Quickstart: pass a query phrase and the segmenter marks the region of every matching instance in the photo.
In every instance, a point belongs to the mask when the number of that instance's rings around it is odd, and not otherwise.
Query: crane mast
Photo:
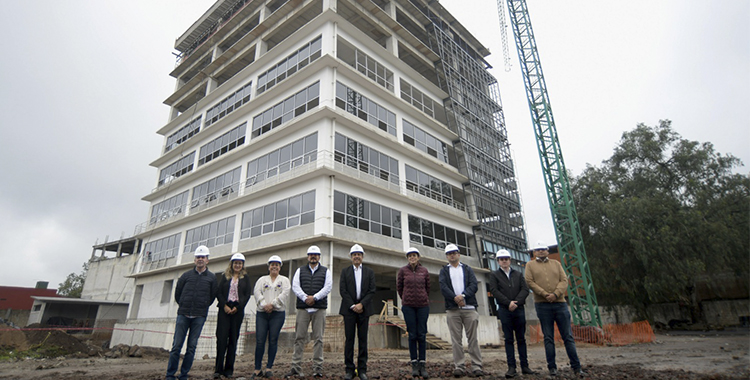
[[[577,325],[602,326],[601,319],[576,211],[553,116],[552,110],[526,2],[525,0],[507,0],[508,10],[530,110],[549,203],[554,223],[561,261],[569,280],[568,294],[571,305],[573,323]],[[505,26],[502,5],[503,0],[498,0],[498,12],[501,19],[501,27]]]

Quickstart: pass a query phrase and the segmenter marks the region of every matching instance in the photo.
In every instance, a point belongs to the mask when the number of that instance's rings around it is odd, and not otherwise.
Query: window
[[[319,102],[319,81],[287,98],[264,111],[253,119],[252,131],[251,138],[255,138],[268,132],[286,122],[318,106]]]
[[[248,187],[307,163],[317,160],[317,132],[316,132],[283,147],[248,163],[246,188]]]
[[[241,239],[246,239],[280,231],[297,226],[311,223],[314,221],[315,207],[315,190],[298,195],[242,213]]]
[[[201,121],[201,115],[168,137],[164,151],[164,154],[190,138],[196,134],[200,131]]]
[[[442,105],[438,103],[402,79],[400,80],[401,98],[426,114],[436,119],[448,123],[445,119],[445,111]]]
[[[158,184],[160,186],[165,183],[168,183],[177,178],[193,170],[194,164],[195,154],[195,150],[188,155],[176,161],[168,166],[160,172],[160,176]]]
[[[447,244],[451,243],[457,245],[462,255],[471,256],[471,251],[468,245],[472,235],[417,217],[412,215],[408,215],[409,233],[409,240],[414,243],[436,248],[443,250]]]
[[[233,170],[229,171],[211,179],[193,188],[193,191],[191,203],[191,208],[197,207],[204,203],[208,203],[223,198],[228,197],[239,190],[240,175],[241,167],[238,167]]]
[[[401,215],[400,211],[372,202],[340,192],[334,191],[334,223],[382,235],[399,239],[402,237],[401,232],[401,225],[400,221]]]
[[[218,102],[207,111],[206,115],[205,126],[207,127],[228,115],[241,106],[249,102],[251,95],[251,88],[252,82],[250,82],[235,92]]]
[[[144,254],[143,262],[149,262],[163,260],[176,256],[179,248],[180,238],[181,232],[173,235],[147,243],[144,246],[141,252]]]
[[[338,81],[336,87],[336,106],[354,115],[376,127],[396,137],[396,118],[394,113],[383,107]]]
[[[381,179],[395,184],[399,184],[399,178],[398,161],[393,158],[343,135],[337,133],[335,137],[335,149],[334,158],[336,162],[340,162]]]
[[[199,245],[204,245],[210,248],[215,246],[219,246],[225,244],[231,244],[233,240],[233,236],[235,220],[235,215],[191,229],[186,232],[185,248],[185,252],[194,252]]]
[[[381,86],[392,92],[394,91],[393,76],[393,72],[376,60],[365,53],[347,43],[339,36],[338,41],[337,57],[356,69],[358,71]]]
[[[432,176],[408,165],[405,166],[406,186],[407,190],[417,193],[424,196],[446,204],[463,211],[465,207],[458,199],[463,199],[462,191],[454,189],[451,185]]]
[[[241,125],[229,131],[210,142],[200,147],[198,166],[200,166],[227,153],[244,144],[246,131],[246,123],[242,123]]]
[[[321,57],[321,37],[319,36],[282,60],[265,72],[258,76],[257,93],[259,95],[282,81],[310,63]]]
[[[159,221],[164,220],[170,217],[184,213],[188,197],[188,190],[184,192],[174,196],[152,206],[151,217],[148,224],[154,224]]]
[[[446,144],[420,128],[404,119],[403,122],[403,138],[405,142],[430,155],[448,164],[448,149]]]
[[[161,297],[161,304],[165,304],[170,302],[172,298],[172,296],[173,280],[168,280],[164,281],[163,286]]]
[[[33,306],[33,311],[41,311],[41,309],[42,305],[40,304],[36,304],[34,305]]]

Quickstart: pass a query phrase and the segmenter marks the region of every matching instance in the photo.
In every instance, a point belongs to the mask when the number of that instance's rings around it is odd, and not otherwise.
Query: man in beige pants
[[[472,365],[472,373],[474,377],[483,376],[481,353],[479,347],[477,334],[478,324],[478,318],[476,293],[478,289],[478,283],[475,275],[471,267],[460,263],[460,253],[458,247],[453,244],[447,244],[445,251],[449,264],[440,269],[439,280],[441,292],[445,299],[445,305],[447,316],[447,322],[451,336],[454,362],[454,377],[461,377],[466,374],[465,361],[462,343],[463,330],[465,330],[468,341],[468,350]]]

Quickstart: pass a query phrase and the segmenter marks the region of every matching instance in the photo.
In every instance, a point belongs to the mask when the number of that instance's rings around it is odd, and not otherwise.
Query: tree
[[[82,266],[82,270],[80,274],[70,273],[62,284],[60,282],[57,292],[59,295],[72,298],[80,298],[82,293],[83,287],[86,277],[89,265],[86,261]]]
[[[725,155],[715,152],[712,144],[686,140],[673,130],[670,121],[664,120],[654,127],[639,124],[634,130],[624,133],[611,158],[603,162],[601,167],[588,166],[581,175],[572,180],[572,189],[597,295],[602,305],[631,305],[643,317],[650,319],[647,306],[655,303],[674,302],[690,307],[694,322],[701,321],[700,309],[695,296],[696,277],[729,273],[748,283],[750,242],[747,236],[749,230],[750,180],[747,175],[732,173],[733,169],[742,166],[741,161],[730,154]]]

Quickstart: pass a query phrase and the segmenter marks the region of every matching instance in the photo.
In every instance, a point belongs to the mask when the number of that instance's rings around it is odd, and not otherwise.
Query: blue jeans
[[[563,302],[556,302],[552,303],[536,303],[535,307],[542,329],[544,337],[545,352],[546,356],[548,369],[557,368],[555,361],[554,326],[556,323],[562,339],[573,370],[579,370],[581,367],[577,353],[574,339],[571,330],[571,318],[567,303]]]
[[[206,317],[201,317],[189,318],[183,315],[178,315],[176,321],[175,330],[172,347],[170,353],[166,377],[167,380],[175,379],[175,375],[177,371],[181,352],[186,336],[188,337],[188,342],[181,369],[179,379],[184,380],[188,379],[188,374],[192,366],[197,345]]]
[[[418,360],[422,361],[426,360],[426,344],[427,322],[429,315],[429,306],[419,307],[402,306],[401,309],[406,323],[409,340],[409,348],[411,360]]]
[[[265,350],[266,339],[268,339],[268,359],[266,369],[272,369],[278,349],[278,341],[281,329],[285,321],[285,311],[275,311],[268,313],[261,311],[256,313],[256,337],[255,360],[255,371],[261,370],[263,357]]]
[[[516,368],[516,364],[514,346],[514,334],[517,342],[519,358],[522,368],[528,367],[527,352],[527,348],[525,339],[526,325],[525,311],[523,307],[519,307],[512,311],[501,306],[498,311],[498,318],[501,321],[504,338],[507,361],[509,368]]]

